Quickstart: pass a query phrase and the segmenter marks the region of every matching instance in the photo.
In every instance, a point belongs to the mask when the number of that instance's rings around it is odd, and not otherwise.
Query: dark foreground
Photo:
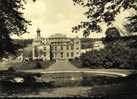
[[[0,84],[0,96],[3,97],[73,97],[77,98],[82,97],[89,97],[95,99],[137,99],[137,74],[135,73],[123,78],[124,77],[114,78],[101,76],[89,77],[83,77],[83,80],[79,81],[79,83],[69,86],[68,87],[68,83],[67,86],[63,83],[59,83],[55,85],[54,82],[42,83],[36,83],[34,79],[31,79],[29,78],[30,81],[27,80],[26,82],[22,83],[12,83],[9,81],[1,81]],[[62,85],[63,86],[58,86],[58,84]]]

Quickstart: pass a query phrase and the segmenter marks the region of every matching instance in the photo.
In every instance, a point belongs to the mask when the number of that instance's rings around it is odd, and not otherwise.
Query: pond
[[[130,94],[134,95],[137,94],[137,83],[136,85],[137,79],[137,75],[133,75],[126,77],[112,77],[101,75],[83,75],[80,80],[75,80],[75,78],[71,78],[72,79],[63,80],[60,76],[61,80],[58,79],[58,80],[50,82],[35,82],[35,79],[32,83],[32,81],[28,81],[24,83],[14,83],[8,82],[2,83],[1,81],[0,86],[0,96],[20,96],[37,95],[41,95],[41,93],[49,94],[49,95],[58,93],[59,92],[55,91],[57,88],[60,93],[62,89],[63,88],[67,88],[64,90],[73,89],[72,94],[75,93],[73,88],[78,89],[76,88],[80,88],[79,87],[83,89],[84,88],[89,88],[89,87],[91,88],[85,91],[85,92],[87,96],[98,96],[113,95],[117,95],[121,94],[132,95]],[[76,95],[81,95],[81,93],[80,93]],[[70,78],[69,76],[67,77]]]

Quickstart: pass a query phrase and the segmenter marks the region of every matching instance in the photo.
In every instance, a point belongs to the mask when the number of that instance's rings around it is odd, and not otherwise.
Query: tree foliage
[[[14,42],[13,44],[13,40],[9,36],[13,34],[20,35],[27,32],[27,27],[30,22],[26,20],[23,16],[22,10],[24,9],[23,6],[25,2],[25,0],[0,0],[0,57],[2,57],[2,56],[10,54],[10,53],[15,54],[15,52],[18,47]]]
[[[103,49],[90,51],[81,55],[79,59],[75,59],[75,64],[77,64],[81,63],[79,67],[97,68],[114,68],[131,69],[137,69],[137,42],[136,44],[137,40],[137,36],[132,36],[130,37],[122,37],[119,39],[115,39],[114,41],[110,42],[105,42],[105,48]]]
[[[117,28],[113,27],[109,28],[108,28],[105,33],[106,35],[106,39],[105,37],[104,43],[107,42],[111,42],[112,40],[112,43],[115,39],[116,40],[120,39],[121,36],[119,30]]]
[[[128,32],[137,32],[137,15],[136,15],[132,17],[128,17],[128,18],[130,22],[127,24],[125,26]]]
[[[84,13],[88,20],[87,21],[83,21],[78,25],[72,28],[73,32],[76,32],[80,30],[81,29],[83,29],[83,35],[88,35],[92,32],[100,32],[102,29],[100,24],[101,22],[105,22],[108,26],[113,24],[111,23],[114,21],[115,21],[116,16],[120,13],[123,8],[123,10],[127,10],[132,8],[136,10],[137,10],[137,4],[136,6],[137,1],[135,0],[73,0],[75,5],[76,4],[77,4],[81,6],[86,8],[88,10]],[[134,17],[131,18],[134,19]]]

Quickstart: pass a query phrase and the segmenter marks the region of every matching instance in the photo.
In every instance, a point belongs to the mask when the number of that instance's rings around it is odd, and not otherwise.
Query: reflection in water
[[[117,84],[115,83],[105,85],[97,86],[93,88],[90,90],[89,91],[88,95],[91,96],[105,96],[103,97],[107,96],[114,97],[111,99],[137,99],[137,74],[132,74],[134,75],[130,75],[122,80],[118,83]]]
[[[119,95],[123,94],[128,96],[129,95],[136,95],[137,93],[137,83],[136,85],[137,79],[137,75],[131,75],[130,77],[124,78],[119,78],[101,77],[99,76],[87,78],[88,77],[82,77],[84,78],[80,81],[80,85],[79,83],[77,83],[78,85],[75,84],[74,86],[92,86],[93,88],[87,92],[89,96],[94,96],[115,95]],[[0,86],[0,96],[21,96],[26,95],[24,96],[31,95],[40,95],[41,92],[46,92],[51,93],[58,87],[49,83],[34,83],[30,82],[26,83],[12,83],[6,82],[8,83],[1,83]],[[67,84],[68,86],[68,83],[60,82],[55,84],[64,84],[62,87],[63,87],[67,86],[65,84]],[[72,79],[71,81],[73,81]],[[71,85],[73,86],[73,84]]]
[[[27,95],[40,95],[38,94],[42,91],[50,92],[49,93],[53,91],[53,88],[44,84],[44,83],[28,85],[26,85],[22,83],[23,84],[19,83],[18,84],[16,83],[17,84],[13,83],[8,83],[2,84],[1,82],[0,87],[0,96],[7,96],[22,95],[20,96]]]

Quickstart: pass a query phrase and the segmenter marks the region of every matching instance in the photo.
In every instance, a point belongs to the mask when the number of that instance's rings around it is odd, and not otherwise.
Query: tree
[[[127,10],[132,8],[136,10],[137,10],[137,4],[136,6],[137,1],[135,0],[73,0],[75,5],[76,4],[77,4],[83,7],[87,8],[87,11],[84,13],[88,20],[87,21],[83,21],[78,25],[72,28],[72,31],[75,32],[79,31],[79,30],[83,29],[83,35],[88,35],[92,32],[101,32],[102,30],[100,23],[104,22],[109,26],[113,24],[112,22],[115,21],[116,16],[120,13],[122,9]],[[133,19],[134,19],[134,17],[130,17]],[[131,21],[130,18],[129,21]]]
[[[120,33],[117,28],[113,27],[109,28],[108,28],[105,33],[106,35],[105,41],[109,42],[107,41],[113,41],[119,39],[121,37],[120,34]]]
[[[17,49],[18,49],[19,46],[16,45],[10,37],[10,35],[14,34],[19,35],[20,35],[27,32],[27,27],[30,23],[30,21],[27,21],[23,16],[22,10],[24,9],[23,6],[25,4],[25,0],[0,0],[0,57],[2,57],[9,54],[15,54]]]
[[[132,17],[128,17],[128,19],[131,21],[129,23],[125,25],[126,28],[128,32],[137,32],[137,15],[136,15]]]
[[[116,40],[113,42],[109,42],[105,44],[105,48],[103,49],[98,50],[94,50],[94,54],[93,51],[90,51],[81,55],[79,59],[81,60],[75,59],[74,62],[75,60],[75,64],[77,64],[81,63],[80,66],[80,67],[85,68],[85,67],[92,68],[114,68],[131,69],[137,69],[137,50],[136,46],[133,46],[129,44],[134,40],[136,40],[136,35],[135,38],[129,37],[122,37],[121,39],[117,40]]]

